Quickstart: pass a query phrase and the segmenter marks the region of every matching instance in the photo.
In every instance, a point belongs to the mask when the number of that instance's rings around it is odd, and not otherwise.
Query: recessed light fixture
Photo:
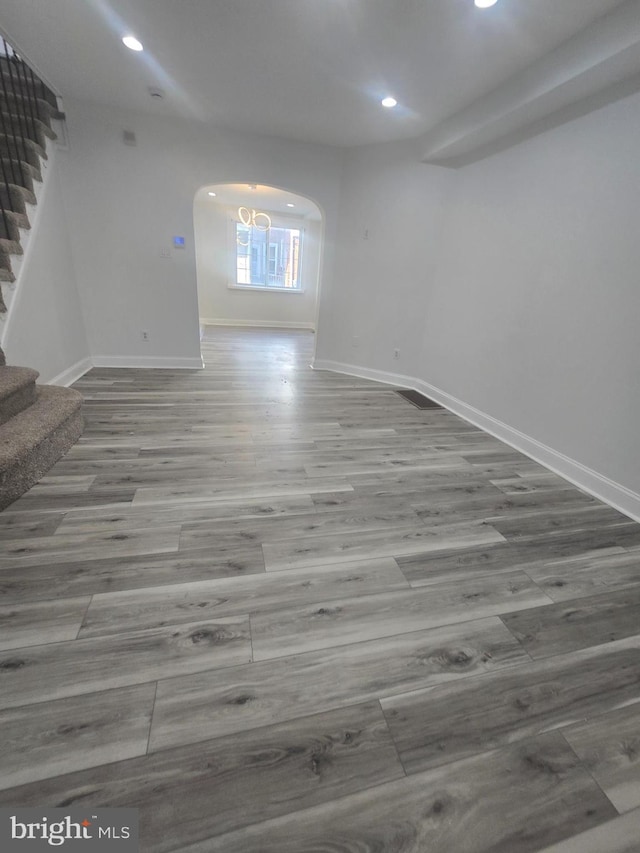
[[[483,9],[488,8],[496,4],[497,0],[474,0],[476,7]]]
[[[211,192],[208,192],[208,195],[211,197],[215,197],[217,193],[209,191]]]
[[[287,203],[287,205],[286,206],[290,208],[294,208],[296,206],[292,203]]]
[[[397,104],[397,100],[390,96],[388,96],[381,100],[381,105],[387,108],[394,108]]]
[[[125,45],[130,49],[134,51],[143,51],[143,45],[138,39],[131,35],[126,35],[122,40]]]

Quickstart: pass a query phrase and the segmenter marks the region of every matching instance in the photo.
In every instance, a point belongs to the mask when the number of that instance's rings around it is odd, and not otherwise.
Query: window
[[[271,225],[267,229],[235,221],[236,286],[297,290],[301,290],[300,273],[301,269],[302,229]]]

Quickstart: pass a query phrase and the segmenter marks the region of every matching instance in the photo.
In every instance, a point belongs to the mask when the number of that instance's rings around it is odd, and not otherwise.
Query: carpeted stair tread
[[[31,368],[3,365],[0,369],[0,410],[4,400],[16,391],[31,383],[35,383],[39,375],[37,370]]]
[[[34,117],[46,122],[52,119],[64,119],[64,114],[55,106],[48,101],[40,97],[33,92],[16,91],[2,92],[3,99],[6,104],[11,104],[11,110],[22,109],[29,115],[34,114]]]
[[[6,161],[12,161],[15,163],[25,163],[41,171],[41,163],[44,158],[40,154],[37,148],[23,145],[19,143],[14,145],[12,141],[7,141],[0,138],[0,157]],[[17,178],[17,168],[15,168],[16,175],[13,175],[11,171],[5,169],[6,176],[11,179],[17,186],[16,176]]]
[[[38,143],[30,139],[21,138],[16,140],[11,134],[0,132],[0,151],[3,157],[23,159],[33,165],[38,165],[37,157],[43,159],[47,159],[48,155],[45,148],[41,147]],[[1,101],[1,92],[0,94],[0,103]]]
[[[12,136],[15,135],[34,142],[41,148],[46,148],[48,138],[55,140],[57,137],[54,131],[43,122],[35,120],[32,125],[30,121],[28,126],[25,121],[21,121],[18,115],[7,113],[2,99],[0,95],[0,127],[2,127],[4,132]]]
[[[55,93],[42,82],[38,78],[32,79],[28,72],[25,80],[24,72],[20,73],[10,59],[9,61],[4,57],[0,57],[0,89],[5,85],[8,91],[14,88],[23,93],[34,94],[50,103],[52,106],[57,107],[57,99]]]
[[[11,254],[16,254],[20,255],[23,254],[23,249],[19,241],[0,237],[0,256],[3,255],[7,256]]]
[[[0,509],[5,508],[35,484],[78,439],[82,431],[83,425],[81,410],[82,396],[73,389],[47,385],[38,387],[36,402],[0,426]]]
[[[35,383],[39,374],[36,370],[25,367],[3,366],[0,369],[0,424],[6,423],[10,419],[33,404],[36,400],[37,394]]]
[[[17,213],[27,213],[26,204],[36,205],[37,199],[36,194],[22,186],[11,182],[6,185],[0,184],[0,197],[6,208],[12,210]]]
[[[36,197],[24,188],[9,182],[5,184],[4,182],[0,181],[0,203],[4,209],[17,214],[27,215],[27,202],[34,203],[30,200]]]
[[[57,136],[46,117],[40,119],[31,117],[27,118],[22,114],[13,110],[12,107],[17,107],[18,105],[8,105],[3,97],[0,100],[0,110],[3,122],[3,126],[11,132],[15,131],[26,138],[35,141],[42,146],[46,144],[44,141],[45,136],[55,141]]]
[[[22,160],[18,160],[2,157],[2,168],[8,174],[17,182],[16,185],[24,187],[33,192],[33,180],[42,181],[42,176],[41,169]]]
[[[0,250],[0,282],[11,284],[16,281],[15,275],[13,271],[10,254],[3,254]],[[6,314],[8,309],[3,297],[0,300],[0,314]]]
[[[30,229],[30,223],[28,217],[25,213],[19,213],[6,207],[0,216],[0,239],[4,240],[8,243],[20,243],[21,237],[19,228]]]
[[[2,157],[2,167],[4,171],[11,175],[12,180],[15,181],[15,186],[22,186],[31,193],[35,193],[34,183],[34,179],[31,173],[32,167],[27,168],[28,164],[23,161],[9,161]],[[12,164],[15,168],[13,172],[10,171]]]
[[[36,401],[29,408],[13,417],[9,422],[0,426],[0,474],[17,459],[24,459],[31,449],[42,441],[61,424],[81,409],[83,399],[81,394],[73,389],[57,386],[40,385],[38,389]]]

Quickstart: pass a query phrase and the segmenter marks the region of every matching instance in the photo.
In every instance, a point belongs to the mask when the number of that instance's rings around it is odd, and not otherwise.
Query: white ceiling
[[[0,25],[63,97],[67,96],[131,109],[193,118],[219,126],[313,142],[347,146],[421,136],[503,83],[620,4],[620,0],[501,0],[489,10],[476,9],[472,0],[1,0]],[[119,39],[130,31],[146,45],[143,54],[128,51]],[[400,103],[395,110],[383,110],[378,100],[391,92]],[[148,86],[162,87],[166,94],[160,103],[149,96]]]
[[[274,187],[262,185],[254,185],[256,189],[250,189],[248,184],[239,184],[215,184],[201,188],[197,194],[197,199],[206,204],[218,204],[226,207],[237,208],[241,206],[271,213],[318,221],[322,218],[320,210],[314,202],[309,199]],[[209,196],[209,192],[216,192],[214,197]],[[289,208],[287,204],[293,204],[294,208]]]

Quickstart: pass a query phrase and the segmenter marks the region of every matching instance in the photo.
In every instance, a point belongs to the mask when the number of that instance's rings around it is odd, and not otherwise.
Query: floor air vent
[[[396,390],[396,393],[420,409],[438,409],[443,408],[439,404],[415,390],[410,389]]]

